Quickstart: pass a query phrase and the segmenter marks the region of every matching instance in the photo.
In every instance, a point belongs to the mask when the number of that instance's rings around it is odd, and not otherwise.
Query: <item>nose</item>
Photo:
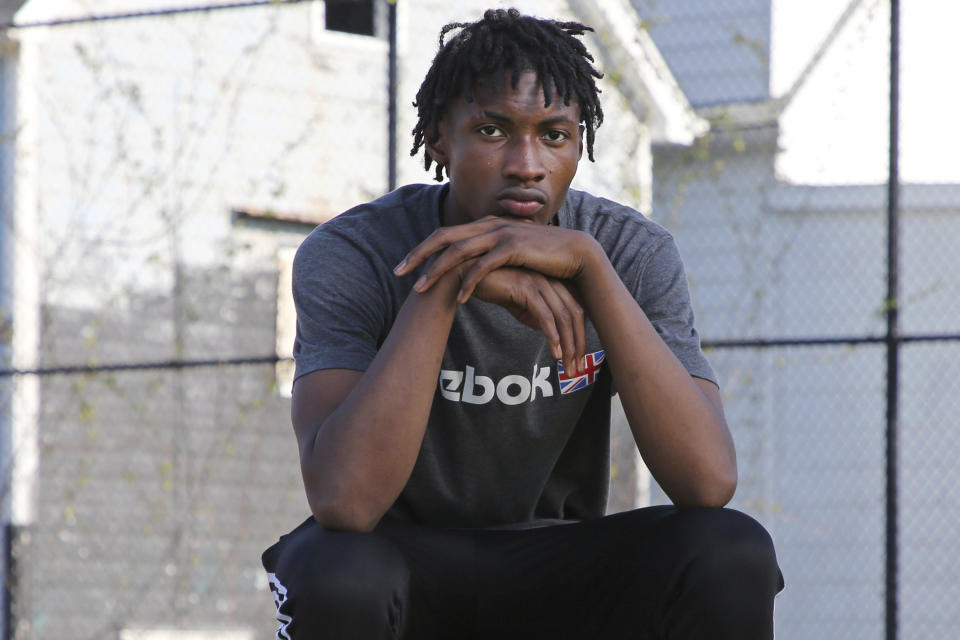
[[[503,172],[506,177],[521,183],[534,183],[543,180],[546,174],[546,170],[537,140],[532,140],[525,136],[519,136],[510,141],[506,161],[503,166]]]

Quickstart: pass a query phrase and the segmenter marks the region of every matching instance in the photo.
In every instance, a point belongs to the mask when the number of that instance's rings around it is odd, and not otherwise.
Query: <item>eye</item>
[[[489,124],[481,126],[477,130],[479,134],[485,137],[494,137],[504,135],[500,128],[494,125]]]
[[[550,130],[544,134],[544,138],[549,142],[560,142],[569,138],[570,136],[567,132],[560,130]]]

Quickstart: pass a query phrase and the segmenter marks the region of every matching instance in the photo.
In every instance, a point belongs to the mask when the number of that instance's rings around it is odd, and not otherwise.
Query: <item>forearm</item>
[[[455,295],[459,284],[459,278],[452,272],[429,291],[421,294],[412,291],[401,309],[386,340],[368,369],[346,397],[315,431],[315,436],[301,443],[301,463],[308,496],[315,517],[326,526],[337,529],[371,530],[401,492],[409,478],[417,458],[430,412],[442,357],[456,309]]]
[[[733,443],[718,400],[715,405],[659,336],[600,248],[596,246],[588,252],[589,258],[576,281],[587,312],[606,350],[606,358],[638,447],[652,473],[669,497],[678,505],[699,506],[720,506],[730,500],[736,484],[736,461]]]

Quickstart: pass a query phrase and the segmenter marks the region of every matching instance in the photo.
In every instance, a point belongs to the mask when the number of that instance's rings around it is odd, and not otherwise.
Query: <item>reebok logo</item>
[[[537,399],[539,391],[540,397],[550,397],[554,395],[554,388],[550,381],[551,367],[540,367],[534,363],[532,375],[528,378],[518,375],[507,375],[496,382],[490,377],[476,374],[474,367],[467,365],[464,371],[441,369],[438,382],[440,393],[447,400],[472,404],[487,404],[495,397],[505,405],[516,405]]]

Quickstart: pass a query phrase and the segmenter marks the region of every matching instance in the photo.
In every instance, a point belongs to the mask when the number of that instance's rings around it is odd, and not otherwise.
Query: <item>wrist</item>
[[[428,305],[429,308],[445,312],[453,310],[457,307],[457,296],[460,289],[463,276],[463,270],[459,268],[453,268],[443,273],[434,281],[430,287],[423,291],[412,289],[410,293],[411,299],[419,300],[418,304]]]
[[[577,248],[581,258],[581,266],[579,271],[573,279],[574,283],[580,287],[588,286],[592,282],[603,272],[609,261],[602,247],[596,239],[586,233],[581,233],[581,246]]]

